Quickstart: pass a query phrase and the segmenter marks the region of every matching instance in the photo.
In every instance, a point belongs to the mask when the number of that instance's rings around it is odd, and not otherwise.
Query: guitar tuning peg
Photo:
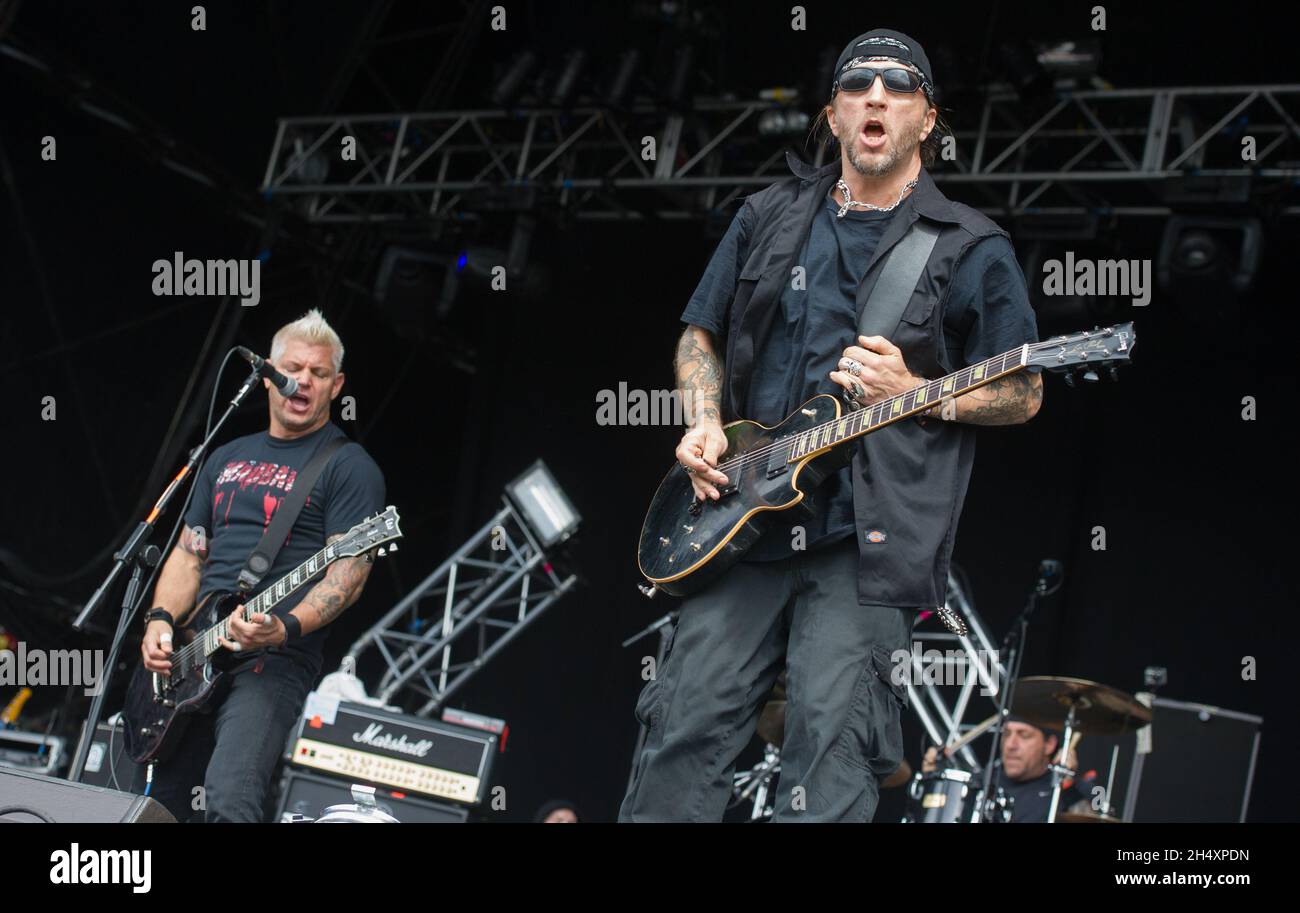
[[[386,556],[387,553],[384,547],[380,547],[377,552],[378,556],[382,557]]]
[[[1100,378],[1096,371],[1091,368],[1084,372],[1082,376],[1084,380],[1090,383],[1098,382]]]
[[[398,547],[395,543],[388,546],[388,550],[390,553],[394,553],[398,551]]]
[[[1068,370],[1064,375],[1064,381],[1067,386],[1072,388],[1076,386],[1075,381],[1074,372]]]
[[[1110,366],[1108,369],[1108,375],[1111,380],[1115,382],[1119,382],[1119,376],[1118,367],[1114,366]]]

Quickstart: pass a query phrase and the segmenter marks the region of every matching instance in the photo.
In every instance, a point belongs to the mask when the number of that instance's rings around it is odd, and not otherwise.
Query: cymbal
[[[1087,680],[1058,676],[1032,676],[1018,679],[1014,684],[1012,713],[1037,725],[1059,730],[1063,726],[1071,703],[1075,708],[1075,728],[1087,734],[1118,734],[1136,729],[1151,722],[1151,710],[1126,693],[1105,685]]]
[[[1057,814],[1056,823],[1123,823],[1120,819],[1112,816],[1089,813],[1081,813],[1061,812]]]

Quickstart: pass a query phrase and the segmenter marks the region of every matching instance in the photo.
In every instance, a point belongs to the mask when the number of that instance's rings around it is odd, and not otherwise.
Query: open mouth
[[[864,125],[862,131],[865,144],[870,148],[878,148],[884,145],[887,135],[882,122],[877,119],[868,119]]]
[[[290,397],[286,400],[289,410],[298,413],[305,413],[308,409],[310,405],[310,399],[301,393],[297,393]]]

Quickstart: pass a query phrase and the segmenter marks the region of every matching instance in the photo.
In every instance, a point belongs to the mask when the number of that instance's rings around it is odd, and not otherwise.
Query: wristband
[[[156,620],[164,620],[174,631],[175,622],[170,613],[161,607],[154,607],[144,615],[146,627],[152,622]]]
[[[302,637],[301,624],[298,618],[291,613],[285,615],[280,617],[285,629],[286,634],[284,642],[280,646],[284,646],[293,641]]]

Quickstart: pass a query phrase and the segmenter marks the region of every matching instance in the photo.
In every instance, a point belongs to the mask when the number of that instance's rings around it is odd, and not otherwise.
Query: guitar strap
[[[317,480],[335,451],[351,441],[345,436],[341,436],[319,446],[305,467],[296,475],[292,490],[277,510],[262,538],[249,557],[240,573],[237,586],[240,592],[249,593],[260,581],[271,567]]]
[[[919,280],[939,235],[939,229],[918,219],[888,253],[876,283],[868,297],[858,320],[858,336],[880,336],[891,340]]]

